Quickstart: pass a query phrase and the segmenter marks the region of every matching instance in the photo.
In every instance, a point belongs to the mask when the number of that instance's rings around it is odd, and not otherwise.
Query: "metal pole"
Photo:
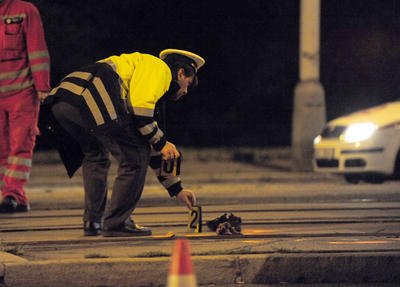
[[[312,171],[313,140],[320,132],[326,121],[325,100],[325,96],[323,88],[319,80],[319,73],[320,55],[319,51],[320,45],[320,0],[301,0],[300,23],[300,52],[299,75],[300,81],[296,86],[294,93],[294,110],[292,118],[292,166],[294,171]]]

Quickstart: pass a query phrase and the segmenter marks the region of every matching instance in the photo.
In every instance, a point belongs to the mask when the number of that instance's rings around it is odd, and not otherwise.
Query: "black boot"
[[[0,205],[0,213],[5,213],[24,212],[28,212],[30,209],[29,203],[28,205],[22,204],[18,204],[15,198],[11,196],[6,196]]]
[[[125,221],[123,225],[118,228],[114,229],[105,229],[102,233],[104,237],[122,237],[133,236],[131,237],[140,236],[147,236],[152,235],[152,233],[151,229],[139,225],[134,223],[131,219],[129,219]]]
[[[85,221],[84,224],[84,236],[95,236],[100,235],[102,231],[101,229],[101,225],[99,222]]]

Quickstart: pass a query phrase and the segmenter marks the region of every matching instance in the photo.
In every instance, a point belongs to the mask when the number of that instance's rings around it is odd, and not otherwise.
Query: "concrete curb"
[[[198,285],[247,283],[258,284],[267,284],[284,282],[291,283],[367,283],[382,282],[389,283],[400,282],[400,252],[384,252],[380,253],[331,253],[327,254],[243,255],[192,256]],[[89,259],[5,263],[4,282],[6,286],[30,286],[49,286],[53,287],[64,286],[158,286],[162,286],[166,283],[170,258],[166,257],[159,258]]]
[[[4,252],[0,251],[0,278],[4,278],[5,272],[5,264],[9,264],[14,263],[19,264],[17,263],[23,264],[29,261],[21,257],[11,254],[12,253]]]

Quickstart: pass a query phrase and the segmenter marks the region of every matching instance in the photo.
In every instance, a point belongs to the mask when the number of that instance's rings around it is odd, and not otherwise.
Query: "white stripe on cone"
[[[176,239],[172,255],[169,272],[167,283],[167,287],[197,287],[196,277],[193,272],[193,268],[190,256],[190,250],[189,241],[186,239]]]
[[[193,275],[169,275],[168,278],[167,287],[193,287],[197,286],[196,277]]]

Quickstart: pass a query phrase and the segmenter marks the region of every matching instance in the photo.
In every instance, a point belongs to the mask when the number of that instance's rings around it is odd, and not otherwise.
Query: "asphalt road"
[[[110,258],[131,257],[151,257],[153,253],[169,257],[171,250],[171,237],[167,236],[168,232],[172,232],[177,236],[183,236],[193,239],[192,248],[193,255],[247,253],[251,254],[264,253],[347,252],[355,250],[367,252],[384,250],[400,251],[400,204],[395,202],[361,202],[357,203],[332,203],[270,204],[216,205],[204,207],[203,218],[208,219],[214,218],[225,212],[232,212],[243,219],[243,236],[238,237],[220,236],[204,227],[204,232],[198,234],[187,230],[188,214],[179,207],[139,207],[134,216],[135,220],[141,224],[152,228],[155,238],[90,238],[82,236],[81,219],[82,210],[76,209],[46,210],[34,210],[26,214],[1,216],[1,242],[30,260],[71,259],[79,259],[97,256]],[[210,241],[215,242],[210,251]]]
[[[282,162],[282,168],[276,168],[278,161],[272,167],[251,165],[224,160],[201,160],[197,158],[184,166],[183,175],[185,185],[195,191],[203,210],[203,223],[224,213],[233,213],[242,218],[243,236],[220,236],[203,226],[203,233],[194,233],[187,229],[188,213],[184,207],[168,197],[150,173],[140,205],[132,216],[138,223],[152,228],[154,236],[147,238],[127,238],[83,237],[82,232],[82,205],[83,193],[79,173],[72,181],[66,178],[60,165],[47,162],[36,162],[28,189],[33,211],[23,214],[0,215],[1,250],[22,259],[23,263],[13,263],[13,267],[26,264],[41,266],[47,262],[70,262],[76,266],[90,262],[117,261],[126,266],[130,260],[170,260],[174,239],[183,237],[189,239],[198,281],[204,286],[223,286],[240,279],[236,275],[226,281],[216,279],[209,285],[213,272],[219,271],[219,278],[224,278],[217,264],[201,264],[203,258],[232,258],[233,262],[239,257],[251,262],[250,258],[261,256],[277,256],[288,259],[307,260],[300,264],[317,271],[319,267],[323,271],[304,274],[288,263],[266,279],[262,271],[253,280],[247,279],[243,283],[271,283],[275,282],[320,284],[329,282],[351,284],[395,284],[400,282],[399,273],[391,269],[400,266],[393,263],[392,254],[400,254],[400,183],[395,181],[378,185],[370,184],[348,185],[341,177],[311,173],[296,173],[285,170],[286,162]],[[5,273],[5,282],[19,282],[16,286],[34,286],[35,278],[45,280],[43,276],[35,277],[31,271],[25,278],[10,271]],[[377,268],[356,258],[381,258]],[[329,261],[335,270],[341,268],[335,260],[344,260],[342,273],[337,274],[329,269]],[[53,266],[46,271],[57,274],[58,283],[62,272]],[[71,286],[98,286],[96,281],[91,281]],[[159,284],[166,280],[156,281],[151,275],[145,284]],[[113,285],[109,282],[103,286],[131,286],[122,281]],[[161,276],[166,276],[166,266]],[[49,277],[50,286],[55,282]],[[90,269],[81,268],[90,274]]]

